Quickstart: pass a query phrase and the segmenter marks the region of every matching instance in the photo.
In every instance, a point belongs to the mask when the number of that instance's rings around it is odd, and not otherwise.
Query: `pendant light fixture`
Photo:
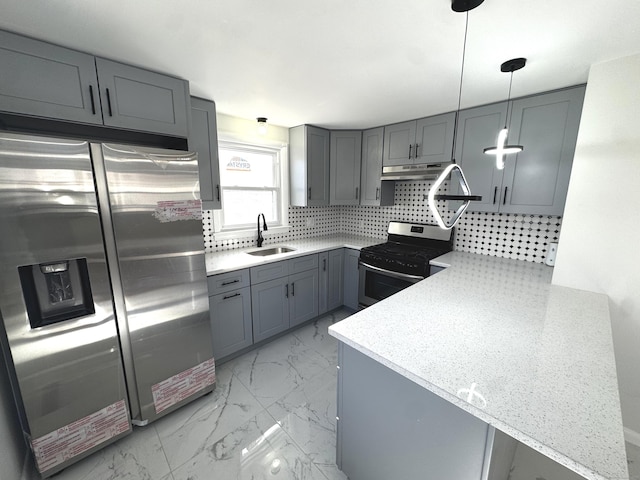
[[[451,164],[443,171],[431,187],[427,196],[428,205],[438,225],[443,229],[449,230],[456,224],[469,205],[471,201],[478,201],[482,200],[482,196],[472,195],[468,183],[460,166],[456,163],[455,154],[458,120],[460,112],[465,59],[468,28],[468,12],[473,9],[482,4],[484,0],[451,0],[451,7],[453,11],[466,13],[465,32],[464,37],[462,57],[462,62],[459,87],[458,103],[454,125],[454,134]],[[443,217],[436,205],[436,200],[440,200],[463,201],[449,221],[445,222]],[[454,172],[457,174],[459,185],[463,195],[451,195],[435,194],[449,176],[453,177]]]
[[[511,92],[513,76],[513,72],[522,69],[526,64],[526,58],[516,58],[504,62],[501,66],[501,72],[510,73],[510,81],[507,102],[507,114],[504,127],[499,133],[497,139],[497,145],[493,147],[488,147],[483,150],[485,154],[496,155],[496,167],[500,170],[504,169],[504,156],[508,154],[519,153],[525,148],[521,145],[511,145],[507,144],[508,129],[507,128],[508,123],[509,104]]]
[[[257,117],[257,123],[258,127],[257,128],[258,134],[263,135],[267,134],[267,118],[265,117]]]

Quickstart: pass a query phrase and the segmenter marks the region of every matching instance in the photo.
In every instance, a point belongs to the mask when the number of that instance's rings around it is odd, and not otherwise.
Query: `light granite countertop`
[[[540,264],[452,251],[430,263],[448,268],[330,327],[331,335],[500,430],[588,479],[628,480],[628,475],[607,297],[599,294],[551,285],[552,268]]]
[[[289,241],[273,244],[264,244],[262,248],[266,249],[279,246],[294,247],[295,251],[263,257],[250,255],[246,252],[258,250],[256,247],[205,254],[207,275],[209,276],[283,260],[344,247],[358,250],[364,247],[386,242],[384,239],[346,235],[330,235],[301,240]]]

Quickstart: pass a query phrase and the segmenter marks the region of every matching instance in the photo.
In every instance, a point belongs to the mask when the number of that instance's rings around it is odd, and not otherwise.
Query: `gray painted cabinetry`
[[[292,206],[324,206],[329,205],[330,163],[330,131],[308,125],[302,125],[289,129],[290,183],[290,202]]]
[[[357,310],[359,305],[358,298],[359,272],[358,268],[359,250],[345,248],[344,267],[344,305],[354,310]]]
[[[314,254],[278,262],[272,263],[251,268],[251,297],[253,317],[253,335],[254,343],[263,340],[312,318],[318,316],[318,255]]]
[[[250,277],[248,269],[208,277],[210,313],[212,330],[214,358],[221,359],[253,344],[251,305]]]
[[[456,150],[457,160],[462,166],[473,193],[484,196],[482,202],[470,202],[469,211],[551,215],[562,215],[565,203],[584,94],[584,87],[578,87],[514,100],[510,105],[509,143],[524,145],[524,150],[518,154],[506,156],[505,169],[501,171],[495,168],[495,156],[483,154],[483,148],[495,145],[497,133],[504,126],[508,107],[504,102],[467,110],[460,112]]]
[[[339,347],[337,434],[337,466],[352,480],[428,479],[449,479],[482,480],[483,469],[488,467],[491,444],[491,433],[487,424],[352,348],[340,342]]]
[[[319,253],[319,313],[320,315],[337,308],[343,305],[343,291],[344,279],[343,275],[344,267],[344,249],[340,248],[325,252]]]
[[[384,138],[384,127],[379,127],[362,132],[361,184],[360,205],[377,206],[388,206],[394,204],[395,186],[395,181],[381,181]]]
[[[191,97],[191,125],[188,142],[189,149],[198,153],[198,159],[200,178],[200,195],[203,202],[203,210],[222,209],[221,200],[218,146],[215,102],[194,97]]]
[[[12,33],[0,31],[0,63],[2,70],[0,77],[0,110],[5,112],[156,133],[186,138],[188,130],[188,81],[100,58]]]
[[[361,159],[362,131],[330,131],[330,205],[358,205],[360,201]]]
[[[453,142],[453,136],[455,120],[455,112],[439,115],[391,125],[384,127],[384,143],[383,166],[430,163],[445,163],[450,161]]]

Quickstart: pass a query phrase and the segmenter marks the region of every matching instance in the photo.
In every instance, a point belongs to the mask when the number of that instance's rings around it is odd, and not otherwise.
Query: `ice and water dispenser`
[[[18,267],[21,284],[31,328],[35,328],[60,322],[84,316],[95,313],[94,305],[90,285],[86,258],[78,258]]]

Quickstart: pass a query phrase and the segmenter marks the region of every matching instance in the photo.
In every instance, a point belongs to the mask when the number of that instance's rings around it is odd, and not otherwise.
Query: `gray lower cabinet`
[[[250,274],[249,269],[244,269],[207,277],[209,296],[210,316],[214,358],[219,359],[225,357],[253,344],[251,305]]]
[[[189,150],[197,152],[200,178],[200,194],[203,204],[203,209],[210,210],[222,208],[221,201],[220,180],[216,112],[215,102],[191,96],[191,126],[188,141]]]
[[[352,480],[417,479],[421,478],[481,480],[485,460],[490,453],[489,426],[485,423],[390,369],[339,341],[338,399],[337,410],[337,466]]]
[[[209,297],[210,313],[213,341],[213,350],[214,358],[219,359],[227,356],[253,344],[251,304],[251,291],[249,287],[239,289]]]
[[[300,125],[289,130],[289,147],[290,197],[290,205],[295,206],[324,206],[329,205],[330,179],[329,173],[330,165],[330,131],[308,125]]]
[[[344,296],[343,294],[344,305],[354,310],[357,310],[359,306],[358,298],[359,276],[358,264],[359,254],[359,250],[345,248],[344,251]]]
[[[483,148],[495,145],[498,132],[504,127],[507,114],[507,106],[504,102],[471,109],[460,112],[456,150],[456,156],[465,173],[473,194],[483,196],[482,201],[470,202],[469,211],[549,215],[562,215],[564,208],[577,136],[585,87],[577,87],[515,100],[510,103],[508,143],[523,145],[524,149],[521,153],[505,156],[505,170],[498,170],[495,165],[495,156],[483,154]],[[460,193],[457,188],[452,188],[452,194]]]
[[[254,342],[259,342],[312,318],[318,316],[318,255],[314,254],[251,268],[251,296],[253,320],[253,336]]]
[[[359,205],[361,193],[360,187],[361,179],[361,163],[362,131],[331,131],[330,138],[330,173],[331,177],[330,186],[330,205]]]
[[[344,280],[344,249],[340,248],[325,252],[319,253],[319,313],[320,315],[337,308],[343,305],[344,291],[343,292]]]
[[[178,78],[123,64],[8,32],[0,31],[0,63],[2,70],[0,77],[0,111],[149,132],[185,138],[188,131],[188,82]]]

